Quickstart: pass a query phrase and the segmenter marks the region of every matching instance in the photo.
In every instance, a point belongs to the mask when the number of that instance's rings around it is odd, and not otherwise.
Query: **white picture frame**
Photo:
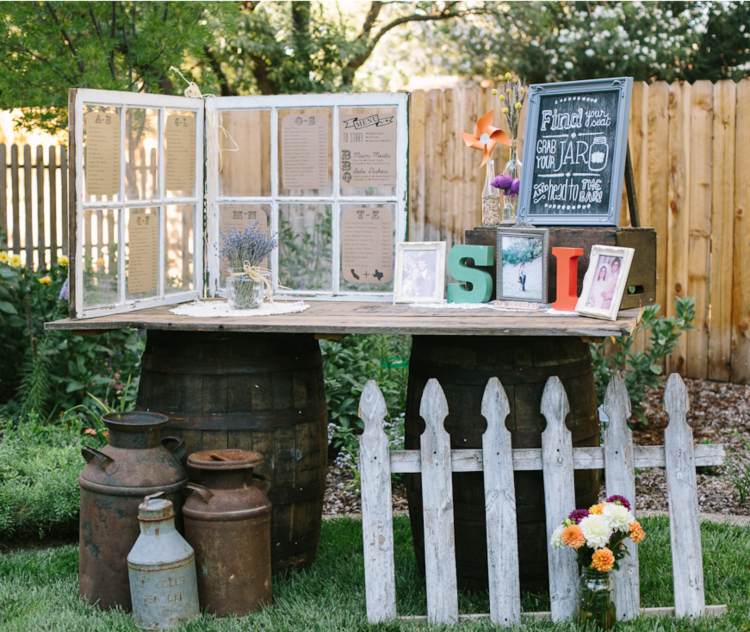
[[[446,250],[446,242],[401,242],[396,245],[396,250],[394,280],[394,303],[436,303],[443,302],[445,289]]]
[[[589,261],[589,265],[584,277],[582,291],[576,305],[575,311],[581,315],[610,320],[616,320],[625,289],[635,250],[631,248],[599,245],[592,245]]]
[[[532,228],[510,228],[502,227],[497,229],[496,254],[496,300],[547,303],[548,293],[548,268],[549,230]],[[506,261],[506,253],[513,254],[524,242],[528,244],[535,243],[538,247],[533,249],[533,258],[529,260],[522,258],[520,263],[511,263]]]

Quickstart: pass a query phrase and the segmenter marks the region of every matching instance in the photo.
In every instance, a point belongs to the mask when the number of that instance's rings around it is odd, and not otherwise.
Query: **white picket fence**
[[[427,425],[418,450],[390,451],[383,426],[387,412],[384,399],[374,380],[367,383],[361,397],[359,414],[366,428],[360,438],[360,461],[367,617],[370,624],[397,619],[393,536],[391,474],[419,472],[422,476],[427,622],[438,624],[456,624],[460,620],[487,617],[502,627],[517,624],[522,620],[513,471],[543,470],[549,566],[550,612],[522,613],[530,617],[560,621],[573,618],[577,607],[578,573],[574,550],[550,547],[549,542],[552,532],[575,506],[574,469],[604,469],[607,495],[620,494],[635,503],[634,468],[666,467],[674,589],[674,607],[641,608],[637,549],[633,544],[614,576],[614,594],[618,619],[629,619],[641,615],[692,617],[723,614],[727,606],[705,606],[695,466],[721,465],[724,458],[723,445],[693,444],[692,430],[687,423],[688,395],[682,379],[675,373],[668,378],[664,402],[669,419],[662,446],[634,446],[629,425],[630,403],[623,379],[615,377],[607,388],[604,407],[608,420],[603,446],[573,448],[571,433],[564,424],[569,408],[566,392],[557,376],[547,380],[540,407],[547,422],[540,449],[511,449],[511,435],[504,424],[510,409],[506,394],[498,378],[488,380],[480,410],[487,422],[482,449],[450,449],[450,438],[443,424],[449,412],[445,395],[436,379],[428,380],[421,399],[420,414]],[[490,613],[459,615],[454,541],[452,472],[484,472]],[[425,620],[418,616],[403,616],[407,620]]]

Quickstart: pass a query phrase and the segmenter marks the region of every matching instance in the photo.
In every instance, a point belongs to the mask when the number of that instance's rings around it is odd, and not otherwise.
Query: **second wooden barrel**
[[[167,414],[170,418],[166,433],[184,438],[188,453],[219,448],[235,448],[259,452],[266,458],[256,472],[271,481],[270,496],[272,504],[272,556],[275,569],[305,566],[314,560],[319,540],[327,463],[327,414],[320,348],[313,335],[162,331],[148,331],[138,396],[138,407]]]
[[[577,338],[549,337],[414,336],[409,371],[406,420],[406,449],[417,449],[424,424],[419,414],[419,401],[428,378],[437,378],[446,394],[449,410],[444,426],[450,434],[452,448],[479,448],[486,423],[480,412],[483,392],[489,377],[499,377],[511,405],[506,424],[512,434],[513,448],[541,448],[541,435],[546,423],[540,412],[541,397],[547,378],[557,375],[566,388],[571,410],[567,422],[576,446],[599,445],[599,428],[591,359],[588,346]],[[468,589],[487,589],[487,563],[483,481],[481,473],[453,474],[456,559],[459,584]],[[547,585],[546,535],[542,472],[516,472],[515,480],[521,584],[524,590],[543,591]],[[407,476],[407,492],[414,545],[419,562],[423,567],[423,535],[421,485],[419,476]],[[587,506],[596,502],[600,484],[599,474],[594,471],[577,471],[575,477],[577,506]]]

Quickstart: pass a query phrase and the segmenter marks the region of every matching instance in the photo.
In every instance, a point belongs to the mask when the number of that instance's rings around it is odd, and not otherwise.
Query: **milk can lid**
[[[138,519],[142,521],[156,521],[165,520],[174,517],[173,502],[162,497],[163,492],[158,492],[145,497],[143,501],[139,506]]]
[[[189,455],[187,460],[190,467],[203,470],[227,470],[250,469],[262,464],[264,460],[262,454],[258,452],[238,449],[219,449],[215,450],[206,450],[193,453]]]

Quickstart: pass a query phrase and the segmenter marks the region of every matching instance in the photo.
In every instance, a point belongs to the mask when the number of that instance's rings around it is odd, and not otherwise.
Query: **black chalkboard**
[[[616,225],[619,214],[625,158],[630,95],[632,82],[629,78],[531,85],[529,89],[529,115],[527,119],[521,182],[520,217],[531,224],[575,224]]]

